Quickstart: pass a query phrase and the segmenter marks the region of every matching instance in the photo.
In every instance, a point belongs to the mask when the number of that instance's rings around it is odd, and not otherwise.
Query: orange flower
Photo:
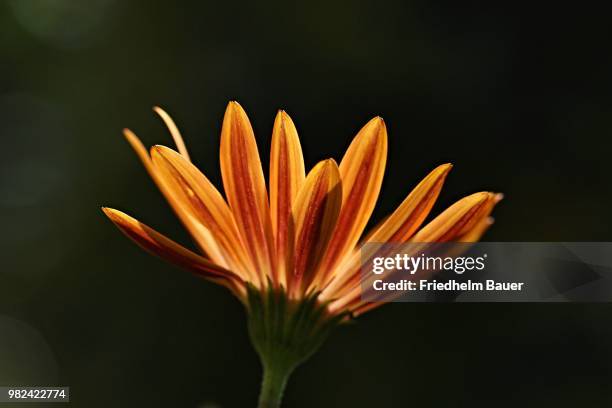
[[[171,118],[161,108],[155,108],[173,136],[178,151],[162,146],[153,146],[149,152],[131,131],[125,130],[125,136],[144,164],[148,172],[197,244],[199,253],[189,250],[122,212],[108,208],[102,208],[119,229],[146,250],[207,279],[227,287],[247,308],[251,339],[264,364],[264,377],[259,407],[278,407],[288,375],[294,368],[316,350],[332,327],[351,316],[357,316],[380,304],[361,301],[359,246],[368,242],[414,242],[477,241],[491,224],[490,213],[502,195],[481,191],[461,199],[421,228],[436,200],[451,166],[445,163],[434,169],[420,182],[395,211],[363,238],[363,234],[380,192],[387,157],[387,135],[384,121],[379,117],[372,119],[358,132],[338,166],[333,159],[322,160],[306,174],[302,152],[295,125],[286,112],[280,110],[274,122],[270,160],[269,196],[252,128],[246,113],[238,103],[230,102],[225,113],[221,135],[220,164],[226,199],[192,163],[180,133]]]
[[[147,170],[199,247],[200,254],[187,249],[124,213],[110,208],[102,208],[107,216],[128,236],[145,249],[169,261],[228,288],[245,304],[247,300],[247,283],[258,289],[282,288],[290,299],[299,299],[318,292],[318,301],[326,302],[330,315],[349,311],[356,316],[377,305],[360,301],[358,242],[371,215],[380,191],[387,156],[387,134],[384,122],[379,116],[370,120],[357,134],[338,166],[333,159],[322,160],[306,176],[301,147],[294,123],[286,112],[280,110],[274,122],[270,160],[269,196],[252,128],[246,113],[237,102],[230,102],[225,113],[221,135],[220,163],[227,202],[215,187],[192,163],[180,133],[169,115],[159,108],[154,108],[168,126],[179,152],[163,146],[153,146],[149,154],[137,137],[126,128],[125,136],[144,164]],[[437,167],[418,184],[399,207],[360,242],[408,242],[477,241],[493,221],[488,216],[502,195],[486,192],[475,193],[460,200],[419,230],[435,202],[452,165],[444,164]]]

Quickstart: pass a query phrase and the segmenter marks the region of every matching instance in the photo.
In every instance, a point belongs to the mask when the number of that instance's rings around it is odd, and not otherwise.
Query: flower
[[[125,136],[144,164],[147,170],[198,246],[199,253],[189,250],[126,214],[114,209],[102,208],[120,230],[146,250],[227,288],[247,307],[251,337],[267,371],[289,372],[316,349],[332,326],[343,320],[357,316],[380,304],[361,301],[359,246],[365,242],[411,242],[477,241],[491,224],[490,213],[502,195],[481,191],[461,199],[420,229],[433,205],[452,166],[447,163],[436,167],[421,181],[392,214],[361,239],[380,192],[387,156],[387,135],[384,121],[379,117],[373,118],[360,130],[350,145],[339,165],[332,159],[322,160],[306,174],[302,151],[294,123],[286,112],[279,111],[274,122],[270,158],[269,196],[252,128],[246,113],[237,102],[230,102],[225,113],[221,135],[220,162],[226,200],[210,181],[193,165],[180,133],[169,115],[159,108],[154,109],[163,119],[175,141],[178,151],[162,146],[155,146],[148,152],[135,134],[126,129]],[[261,406],[275,406],[274,393],[282,393],[285,380],[264,377]],[[268,397],[263,396],[267,382],[270,389]]]

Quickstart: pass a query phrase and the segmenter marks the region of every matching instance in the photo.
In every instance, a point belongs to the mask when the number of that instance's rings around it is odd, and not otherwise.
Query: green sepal
[[[259,407],[278,407],[288,377],[297,366],[311,356],[321,345],[327,337],[332,329],[348,317],[348,314],[330,315],[327,310],[328,304],[318,300],[319,292],[312,293],[303,298],[290,300],[284,288],[275,288],[270,283],[266,289],[261,290],[249,284],[247,288],[247,306],[249,334],[254,347],[261,359],[264,370],[264,377]]]
[[[262,291],[249,284],[247,288],[247,306],[249,333],[252,343],[263,362],[277,360],[281,357],[293,366],[297,365],[306,359],[317,350],[333,328],[341,322],[348,314],[330,316],[327,311],[327,304],[318,301],[319,291],[299,300],[289,299],[284,288],[275,289],[270,285]]]

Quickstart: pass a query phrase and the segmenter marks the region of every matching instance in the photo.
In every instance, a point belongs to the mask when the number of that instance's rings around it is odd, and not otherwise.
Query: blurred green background
[[[239,303],[223,290],[149,256],[123,237],[100,212],[101,204],[121,209],[185,244],[189,240],[120,133],[129,126],[148,144],[171,144],[171,139],[150,109],[156,103],[170,111],[182,130],[195,163],[219,186],[218,142],[223,111],[228,100],[237,99],[250,114],[266,164],[273,118],[278,107],[288,111],[298,126],[308,167],[329,156],[339,159],[356,131],[374,115],[384,116],[389,132],[389,153],[386,177],[375,220],[390,212],[431,168],[448,160],[455,164],[435,211],[466,194],[485,189],[505,192],[507,199],[495,210],[496,224],[485,239],[503,241],[610,241],[612,189],[608,180],[612,105],[612,63],[610,14],[583,6],[497,6],[487,3],[403,1],[337,2],[163,2],[104,0],[5,0],[0,3],[0,131],[4,151],[0,166],[0,239],[3,264],[0,270],[0,385],[70,385],[74,407],[254,407],[260,383],[260,365],[248,342],[244,314]],[[287,407],[429,407],[606,406],[612,402],[612,306],[605,304],[390,304],[365,316],[355,324],[338,329],[321,350],[292,376],[286,395]]]

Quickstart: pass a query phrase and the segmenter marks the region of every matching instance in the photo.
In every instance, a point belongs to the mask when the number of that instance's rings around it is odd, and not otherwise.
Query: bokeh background
[[[455,164],[435,211],[466,194],[485,189],[505,192],[506,200],[495,210],[496,224],[485,239],[501,241],[611,241],[612,188],[609,179],[612,121],[612,61],[609,13],[575,4],[524,7],[486,3],[405,1],[335,2],[165,2],[102,0],[7,0],[0,2],[0,131],[3,153],[0,163],[0,384],[24,385],[53,384],[71,386],[74,407],[254,407],[260,382],[260,365],[248,342],[242,307],[224,290],[150,257],[120,235],[100,211],[101,204],[122,209],[185,244],[190,242],[120,133],[129,126],[148,144],[171,144],[169,136],[150,108],[158,103],[169,111],[182,129],[194,161],[219,185],[218,142],[223,111],[229,99],[239,100],[251,117],[265,163],[276,109],[287,109],[298,126],[308,167],[329,156],[339,159],[356,131],[375,114],[384,117],[390,135],[387,173],[374,219],[389,213],[431,168],[448,160]],[[322,349],[293,375],[286,393],[287,407],[353,407],[604,406],[612,403],[612,306],[605,304],[392,304],[366,315],[355,324],[338,329]]]

